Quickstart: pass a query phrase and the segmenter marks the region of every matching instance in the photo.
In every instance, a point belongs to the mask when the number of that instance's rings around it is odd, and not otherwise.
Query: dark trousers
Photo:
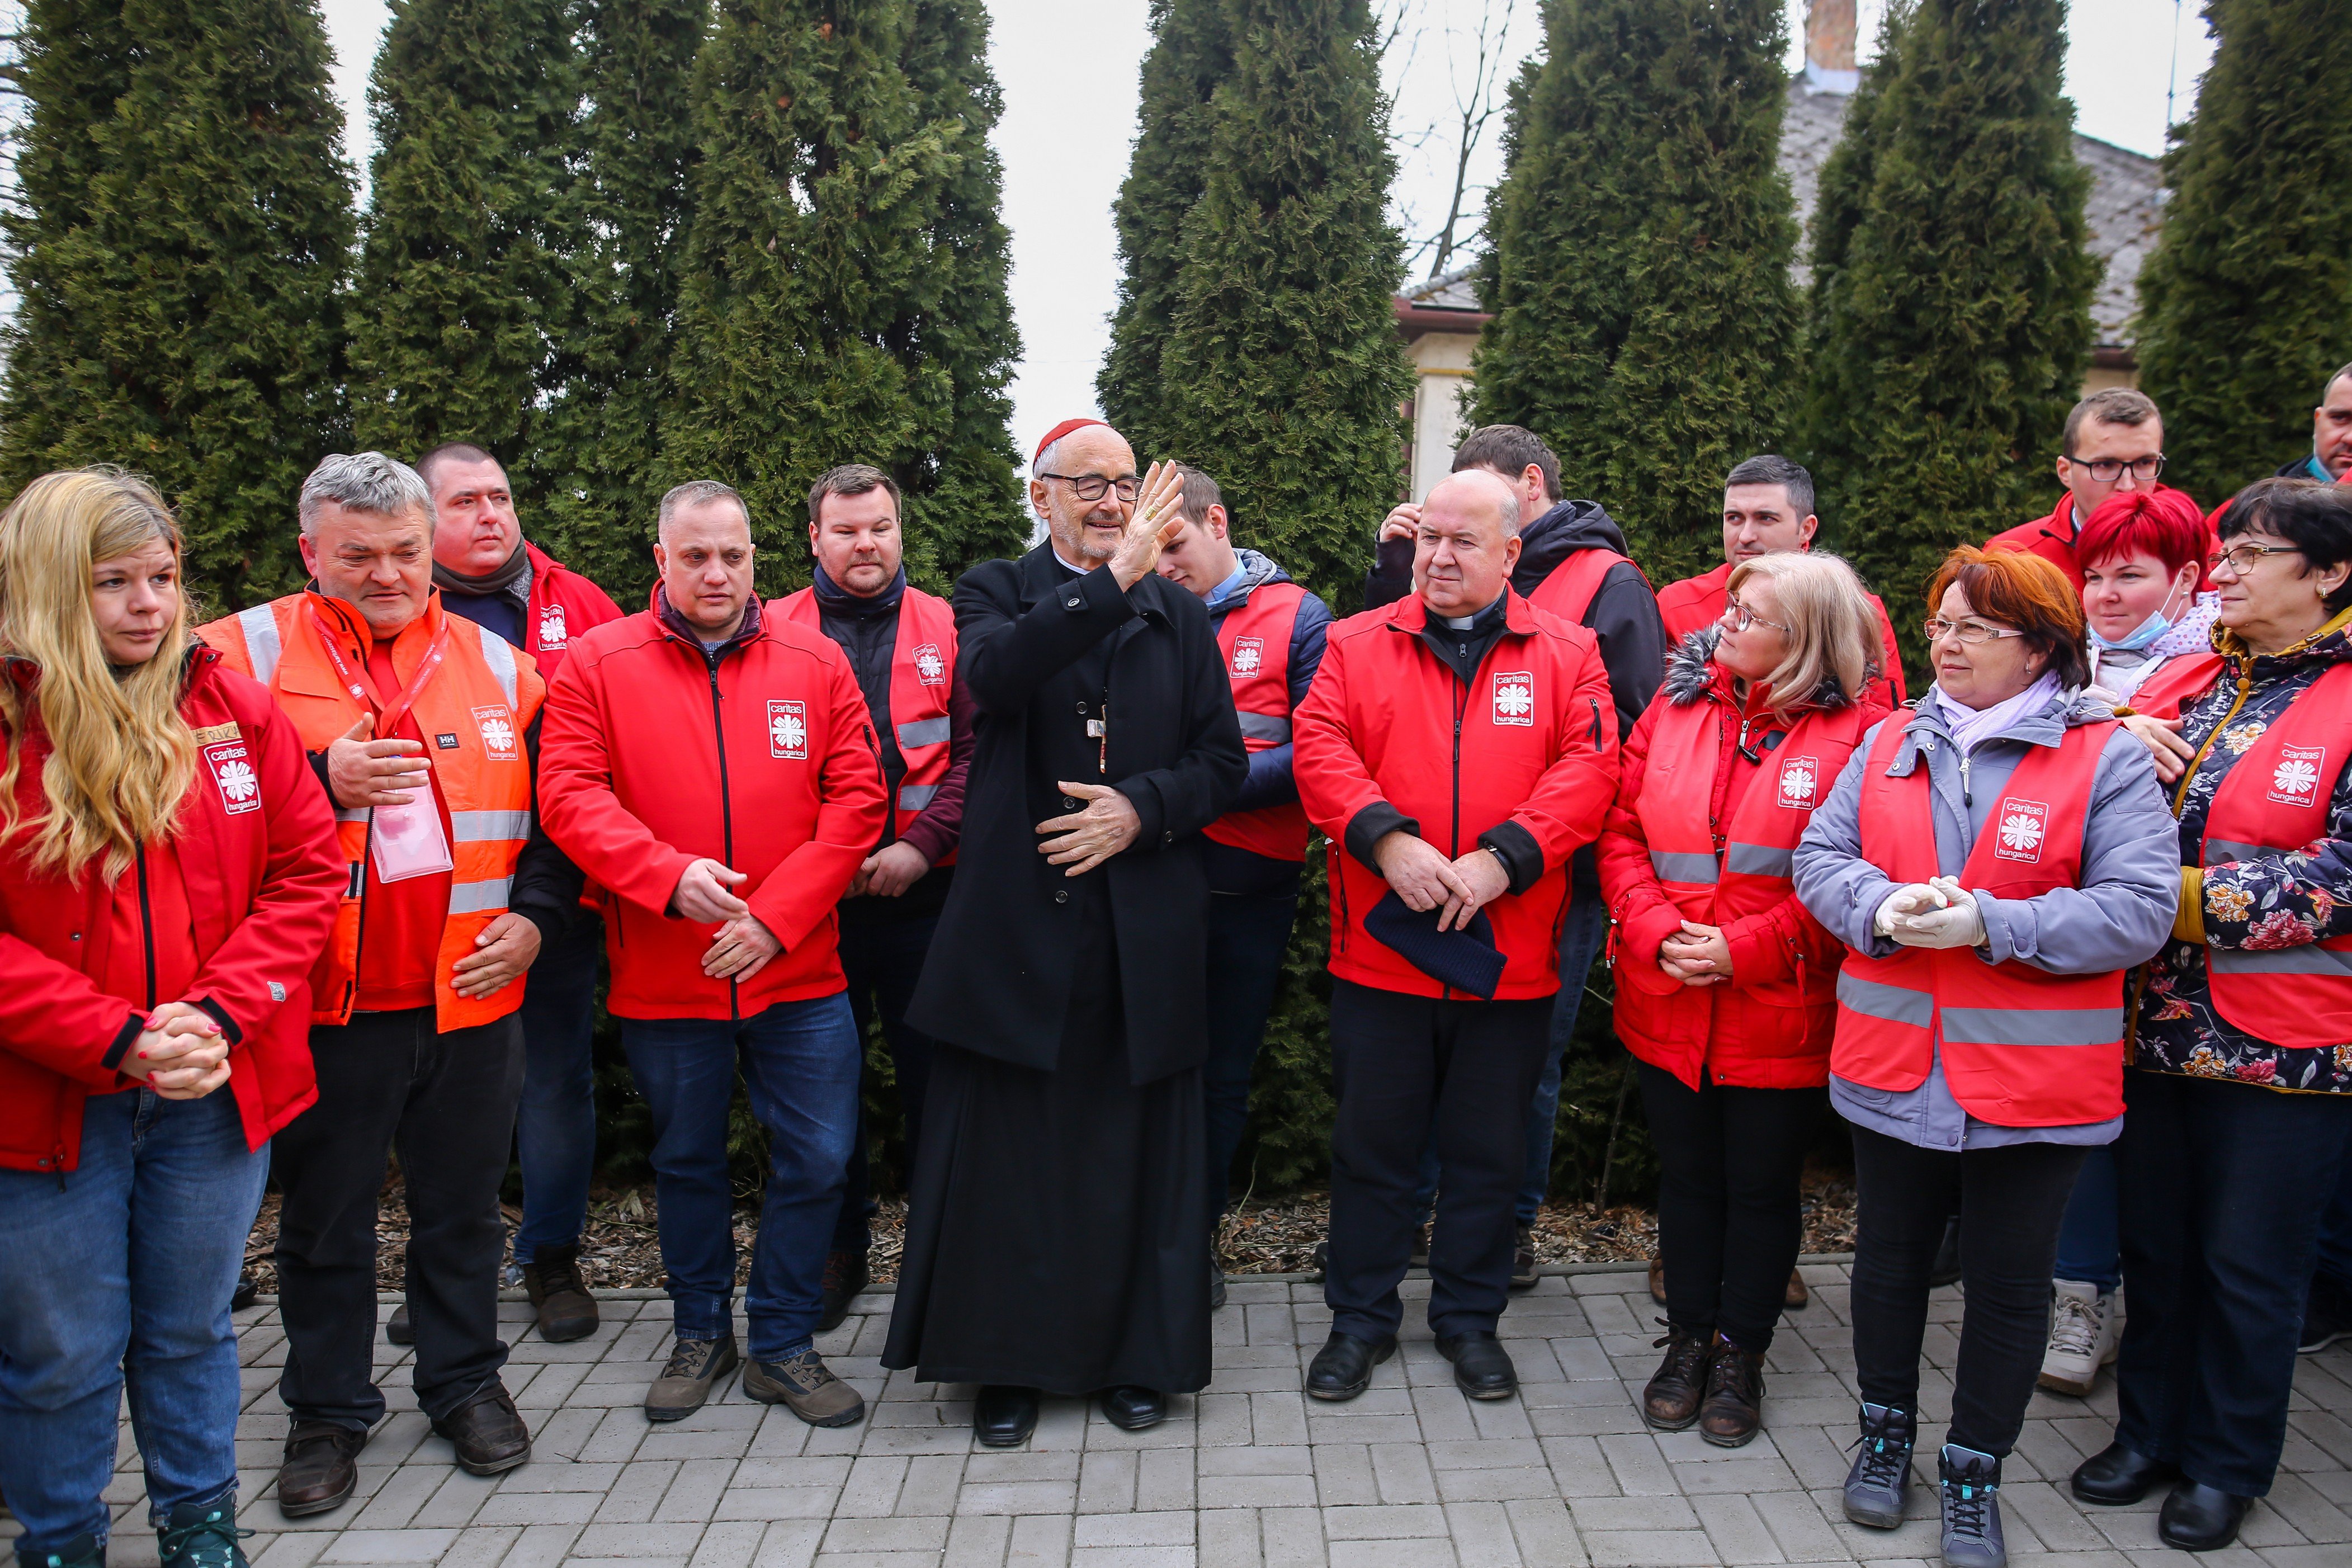
[[[1212,895],[1208,925],[1207,1055],[1202,1069],[1205,1102],[1211,1225],[1214,1225],[1227,1204],[1232,1166],[1245,1128],[1254,1066],[1279,987],[1283,961],[1297,917],[1297,894],[1219,894]]]
[[[2136,1451],[2179,1464],[2189,1479],[2241,1497],[2266,1495],[2280,1461],[2304,1306],[2317,1258],[2318,1226],[2336,1188],[2352,1127],[2352,1096],[2281,1092],[2230,1081],[2133,1070],[2126,1074],[2126,1115],[2119,1152],[2124,1268],[2128,1312],[2116,1370],[2119,1399],[2116,1441]]]
[[[1402,1320],[1397,1289],[1420,1217],[1415,1200],[1423,1151],[1433,1139],[1444,1173],[1433,1234],[1429,1324],[1439,1337],[1495,1329],[1506,1300],[1515,1240],[1513,1204],[1524,1169],[1526,1115],[1547,1050],[1552,997],[1490,1002],[1431,998],[1380,990],[1334,979],[1330,1032],[1338,1106],[1333,1136],[1331,1216],[1325,1291],[1336,1331],[1375,1342],[1395,1334]]]
[[[604,922],[598,916],[583,914],[567,931],[545,945],[525,979],[526,992],[520,1016],[526,1052],[523,1089],[517,1121],[517,1148],[523,1191],[523,1218],[513,1240],[517,1265],[531,1263],[540,1249],[578,1246],[583,1226],[595,1159],[596,1124],[593,1054],[596,986]]]
[[[2085,1148],[2038,1142],[1956,1152],[1924,1149],[1861,1127],[1853,1130],[1858,1191],[1858,1237],[1852,1279],[1852,1316],[1858,1384],[1864,1401],[1916,1412],[1931,1268],[1949,1215],[1958,1211],[1965,1305],[1954,1382],[1949,1443],[2000,1458],[2016,1442],[2044,1354],[2056,1233]]]
[[[905,1129],[908,1171],[919,1143],[922,1115],[936,1046],[935,1038],[908,1025],[905,1015],[938,923],[935,915],[899,922],[871,921],[845,921],[840,929],[839,952],[861,1053],[877,1015],[891,1058]],[[871,1246],[871,1217],[875,1212],[863,1092],[858,1100],[858,1121],[846,1169],[845,1193],[829,1250],[864,1255]]]
[[[1637,1063],[1648,1125],[1661,1161],[1659,1225],[1670,1320],[1682,1325],[1716,1328],[1741,1348],[1759,1353],[1769,1349],[1801,1240],[1801,1179],[1805,1149],[1826,1098],[1820,1089],[1779,1089],[1720,1086],[1705,1079],[1695,1091],[1668,1071]]]
[[[415,1389],[425,1414],[439,1419],[498,1378],[508,1353],[497,1326],[497,1289],[505,1235],[499,1202],[525,1067],[520,1026],[513,1016],[482,1026],[437,1034],[434,1008],[354,1014],[348,1025],[310,1031],[320,1100],[272,1140],[273,1168],[284,1194],[276,1254],[288,1350],[280,1395],[293,1415],[364,1428],[382,1417],[385,1402],[371,1378],[376,1331],[376,1224],[388,1153],[398,1153],[410,1217],[406,1293],[415,1336]]]

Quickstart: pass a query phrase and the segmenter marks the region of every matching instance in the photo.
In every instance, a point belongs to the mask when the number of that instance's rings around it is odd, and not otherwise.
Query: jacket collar
[[[1067,579],[1066,569],[1055,554],[1050,538],[1027,551],[1019,560],[1024,607],[1057,594]],[[1149,573],[1127,592],[1131,608],[1137,616],[1165,622],[1163,608],[1151,599],[1150,585],[1160,579]],[[1124,630],[1133,630],[1132,623]]]
[[[1232,592],[1208,601],[1206,606],[1213,616],[1243,607],[1257,588],[1275,583],[1288,583],[1294,580],[1282,567],[1258,551],[1244,548],[1235,551],[1243,578]]]
[[[1505,610],[1504,635],[1532,636],[1536,630],[1532,607],[1519,593],[1507,585],[1505,592]],[[1397,602],[1392,626],[1417,636],[1424,631],[1429,624],[1425,602],[1418,593],[1412,593]]]
[[[667,637],[704,653],[700,634],[668,603],[662,585],[657,581],[650,592],[649,610]],[[759,638],[762,633],[761,601],[755,592],[748,597],[743,619],[736,634],[710,653],[722,657]]]
[[[2062,742],[2067,729],[2112,718],[2112,710],[2105,701],[2087,696],[2082,688],[2066,688],[2040,710],[2022,717],[2004,730],[1997,740],[2054,747]],[[1905,727],[1903,742],[1887,772],[1889,776],[1906,776],[1912,772],[1920,754],[1940,752],[1948,756],[1957,755],[1937,689],[1931,686],[1918,700]]]
[[[1707,698],[1737,711],[1742,708],[1733,689],[1733,678],[1711,658],[1721,635],[1719,626],[1711,626],[1685,635],[1668,655],[1666,672],[1662,687],[1675,706],[1685,707]],[[1834,674],[1828,675],[1809,700],[1796,705],[1790,714],[1791,720],[1808,711],[1836,711],[1853,705]],[[1769,687],[1759,687],[1748,694],[1747,711],[1764,712]]]
[[[331,630],[346,635],[364,654],[376,640],[372,627],[355,605],[323,593],[314,580],[306,585],[303,595],[310,607],[317,612]],[[428,637],[436,633],[446,614],[438,587],[429,590],[423,612],[391,640],[395,644],[420,633]]]

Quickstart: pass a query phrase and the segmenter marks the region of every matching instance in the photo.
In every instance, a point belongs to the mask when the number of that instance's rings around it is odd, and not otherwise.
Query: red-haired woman
[[[2121,1124],[2125,973],[2156,951],[2171,927],[2179,884],[2175,837],[2147,750],[2081,689],[2087,674],[2083,610],[2073,582],[2038,555],[1960,548],[1936,573],[1927,627],[1936,683],[1914,710],[1883,721],[1855,752],[1796,849],[1794,884],[1807,910],[1846,944],[1830,1069],[1832,1102],[1853,1126],[1860,1211],[1851,1302],[1864,1441],[1844,1488],[1844,1511],[1855,1522],[1892,1529],[1904,1518],[1931,1269],[1948,1215],[1958,1211],[1965,1300],[1948,1435],[1939,1460],[1945,1563],[1992,1568],[2005,1561],[1996,1497],[2001,1461],[2016,1441],[2039,1369],[2058,1225],[2086,1149],[2113,1141]]]

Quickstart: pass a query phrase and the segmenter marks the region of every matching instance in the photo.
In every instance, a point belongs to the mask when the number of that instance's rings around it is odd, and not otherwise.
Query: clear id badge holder
[[[454,871],[453,858],[428,782],[407,805],[378,807],[372,812],[370,837],[371,848],[379,881],[387,884],[414,878]]]

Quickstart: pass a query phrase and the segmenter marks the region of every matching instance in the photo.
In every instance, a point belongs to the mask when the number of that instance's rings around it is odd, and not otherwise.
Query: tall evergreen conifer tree
[[[2073,107],[2063,92],[2063,0],[1922,0],[1890,16],[1885,43],[1823,173],[1813,256],[1808,427],[1829,542],[1846,552],[1889,604],[1909,659],[1924,658],[1914,606],[1935,566],[1955,544],[1978,542],[2047,510],[2047,465],[2087,367],[2097,264],[2084,248],[2087,176],[2073,155]]]
[[[6,330],[7,375],[0,398],[0,480],[11,491],[46,469],[112,462],[152,476],[178,511],[187,537],[190,582],[213,609],[234,608],[298,585],[292,502],[310,464],[341,434],[339,284],[347,265],[352,229],[350,174],[336,146],[342,119],[329,85],[330,56],[319,11],[312,0],[34,0],[26,8],[24,78],[32,114],[16,154],[22,205],[6,223],[19,310]]]
[[[1777,163],[1785,95],[1783,6],[1779,0],[1549,0],[1547,57],[1514,83],[1506,134],[1507,175],[1489,199],[1492,247],[1481,261],[1481,300],[1495,315],[1474,360],[1475,422],[1524,424],[1559,452],[1566,493],[1598,498],[1624,526],[1642,563],[1658,583],[1711,569],[1719,560],[1721,478],[1734,462],[1782,444],[1792,411],[1802,310],[1788,276],[1797,236],[1789,185]]]
[[[562,390],[536,427],[528,476],[516,476],[542,497],[540,521],[526,520],[573,564],[632,605],[651,586],[652,568],[646,542],[658,494],[657,439],[677,310],[679,268],[695,148],[689,93],[693,67],[709,25],[709,0],[587,0],[582,17],[581,62],[588,97],[579,192],[584,209],[583,248],[570,258],[572,280],[565,304],[553,373]]]
[[[1393,292],[1402,274],[1402,240],[1384,213],[1393,166],[1366,0],[1223,0],[1234,63],[1214,93],[1203,193],[1188,219],[1173,315],[1160,358],[1164,425],[1139,458],[1180,457],[1207,468],[1224,489],[1241,542],[1261,548],[1335,605],[1355,595],[1371,549],[1372,527],[1398,497],[1402,465],[1401,408],[1414,381],[1393,321]]]
[[[2212,506],[2245,484],[2308,452],[2311,410],[2327,376],[2352,357],[2352,35],[2340,6],[2326,0],[2209,0],[2203,12],[2219,42],[2190,121],[2166,161],[2171,195],[2157,250],[2140,274],[2140,383],[2162,407],[2169,463],[2166,477]]]
[[[1113,318],[1110,349],[1096,383],[1105,416],[1142,450],[1159,448],[1168,428],[1160,363],[1181,297],[1181,277],[1188,245],[1187,223],[1204,191],[1212,140],[1213,92],[1234,66],[1223,0],[1152,0],[1154,43],[1141,68],[1140,129],[1115,210],[1122,263],[1118,306]]]
[[[392,17],[369,88],[378,142],[351,348],[356,441],[408,460],[443,440],[473,440],[509,458],[527,451],[541,400],[555,391],[555,348],[572,302],[571,259],[589,250],[572,165],[583,91],[569,0],[393,0]],[[514,477],[534,500],[537,476],[523,470]]]
[[[993,214],[998,173],[984,142],[995,93],[977,54],[955,62],[917,33],[915,0],[875,0],[851,8],[832,0],[721,0],[717,25],[697,69],[695,122],[701,147],[662,461],[669,478],[723,477],[745,493],[761,545],[763,593],[808,581],[804,493],[824,468],[861,460],[889,470],[905,488],[908,570],[919,584],[943,589],[965,559],[1003,549],[1020,537],[1003,389],[1016,346],[1003,298],[1003,240]],[[927,26],[955,26],[976,50],[982,25],[975,5],[923,5]]]

